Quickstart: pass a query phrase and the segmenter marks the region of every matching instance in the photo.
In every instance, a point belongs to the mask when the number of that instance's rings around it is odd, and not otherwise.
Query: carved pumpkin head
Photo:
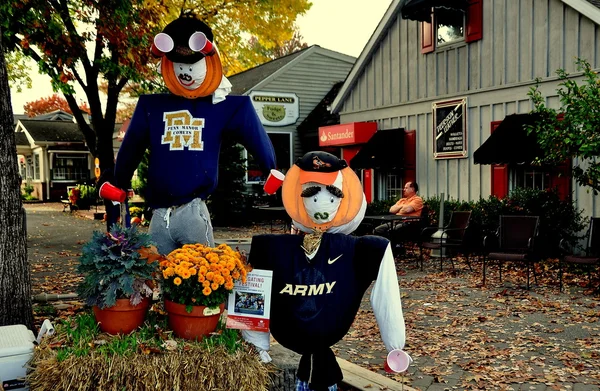
[[[357,176],[347,164],[345,160],[340,159],[333,155],[322,151],[314,151],[306,154],[297,160],[287,173],[283,182],[282,193],[284,207],[298,229],[307,232],[318,230],[330,232],[340,232],[349,233],[355,229],[363,218],[366,207],[366,203],[361,184]]]
[[[211,29],[203,22],[191,16],[182,16],[167,25],[162,32],[156,35],[152,47],[152,55],[161,58],[160,70],[166,85],[172,93],[186,98],[193,99],[210,95],[218,88],[223,76],[221,60],[217,51],[213,44],[213,34]]]

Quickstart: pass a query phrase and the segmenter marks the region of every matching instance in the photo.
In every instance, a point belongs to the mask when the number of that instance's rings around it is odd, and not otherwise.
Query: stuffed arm
[[[142,159],[144,153],[149,145],[149,126],[145,106],[145,98],[143,95],[139,100],[118,153],[115,165],[115,185],[123,189],[128,189],[131,185],[131,179],[134,173]]]
[[[400,293],[394,261],[390,245],[388,244],[381,262],[377,278],[370,297],[371,304],[378,324],[380,329],[382,339],[388,352],[397,349],[403,349],[405,344],[405,326],[401,302]]]

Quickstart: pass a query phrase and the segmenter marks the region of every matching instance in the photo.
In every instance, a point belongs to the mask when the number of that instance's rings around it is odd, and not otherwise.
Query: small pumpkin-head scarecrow
[[[253,237],[249,260],[254,268],[273,270],[270,332],[280,344],[302,355],[297,374],[300,389],[319,391],[335,389],[336,385],[342,378],[342,373],[330,347],[343,338],[352,324],[366,290],[375,280],[370,299],[381,333],[382,339],[389,352],[403,349],[405,342],[405,327],[396,272],[390,244],[387,239],[376,236],[357,237],[348,235],[359,225],[364,215],[366,204],[360,181],[344,160],[325,152],[317,151],[308,153],[298,160],[285,176],[282,192],[284,206],[295,227],[306,235],[261,235]],[[262,350],[268,350],[269,334],[244,331],[244,336]]]
[[[174,94],[191,99],[208,96],[214,93],[221,84],[230,86],[222,73],[222,66],[219,55],[214,44],[214,37],[211,29],[203,22],[192,16],[182,16],[167,25],[162,32],[155,36],[151,50],[154,56],[161,59],[160,66],[160,72],[168,89]]]
[[[203,22],[190,15],[184,15],[169,23],[154,39],[150,49],[155,56],[160,58],[160,72],[170,93],[144,95],[140,97],[117,156],[115,171],[115,183],[124,190],[131,186],[131,179],[147,149],[149,153],[145,202],[153,211],[149,232],[160,253],[165,255],[187,243],[200,243],[214,246],[213,230],[209,213],[205,202],[217,186],[219,153],[224,136],[228,134],[241,143],[252,155],[266,174],[275,167],[275,154],[270,140],[257,115],[248,96],[230,96],[231,85],[223,74],[222,66],[213,31]]]

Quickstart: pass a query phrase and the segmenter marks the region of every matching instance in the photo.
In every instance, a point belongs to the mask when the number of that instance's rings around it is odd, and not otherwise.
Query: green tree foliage
[[[596,195],[600,189],[600,166],[597,159],[600,154],[600,78],[597,73],[586,60],[577,59],[578,70],[582,72],[582,79],[579,81],[563,69],[557,70],[557,75],[561,81],[557,90],[561,105],[558,110],[549,108],[546,103],[546,98],[539,89],[539,78],[537,86],[531,88],[528,94],[534,105],[534,113],[540,114],[540,120],[533,126],[529,126],[529,132],[535,133],[545,155],[541,160],[543,163],[557,164],[569,159],[576,158],[573,169],[573,176],[580,185],[590,187]]]
[[[18,92],[22,92],[24,88],[32,89],[32,80],[29,73],[29,64],[26,57],[24,56],[22,52],[8,52],[6,55],[9,84]]]
[[[141,81],[148,72],[146,65],[150,57],[148,49],[153,35],[158,31],[165,8],[159,3],[140,0],[103,0],[92,2],[81,0],[10,0],[0,4],[0,22],[4,32],[2,39],[8,51],[19,53],[37,62],[40,73],[50,76],[54,91],[62,91],[92,153],[99,158],[101,171],[112,170],[114,162],[112,139],[115,123],[119,94],[128,81]],[[77,82],[84,90],[93,122],[88,124],[78,106],[74,86]],[[107,82],[106,103],[102,102],[99,89],[100,78]]]
[[[226,75],[235,74],[247,69],[275,58],[271,54],[286,46],[286,42],[294,40],[296,18],[309,10],[312,4],[308,0],[187,0],[183,2],[186,9],[191,11],[210,26],[215,34],[215,40],[221,54]],[[167,20],[175,19],[180,12],[182,5],[182,0],[165,0],[171,13]],[[249,36],[255,39],[245,39]],[[262,50],[255,50],[258,46]]]

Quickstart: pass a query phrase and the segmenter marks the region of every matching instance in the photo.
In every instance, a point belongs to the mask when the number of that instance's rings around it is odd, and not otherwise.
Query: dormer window
[[[451,9],[440,9],[435,11],[434,17],[435,21],[436,35],[437,39],[436,43],[438,47],[442,45],[451,44],[457,42],[464,41],[465,37],[464,35],[465,31],[465,13],[459,10]]]
[[[482,39],[482,25],[483,15],[482,0],[469,0],[466,9],[452,8],[440,6],[436,6],[430,8],[429,21],[421,21],[421,52],[424,54],[433,52],[438,47],[442,47],[446,45],[463,41],[469,43],[477,41]]]

